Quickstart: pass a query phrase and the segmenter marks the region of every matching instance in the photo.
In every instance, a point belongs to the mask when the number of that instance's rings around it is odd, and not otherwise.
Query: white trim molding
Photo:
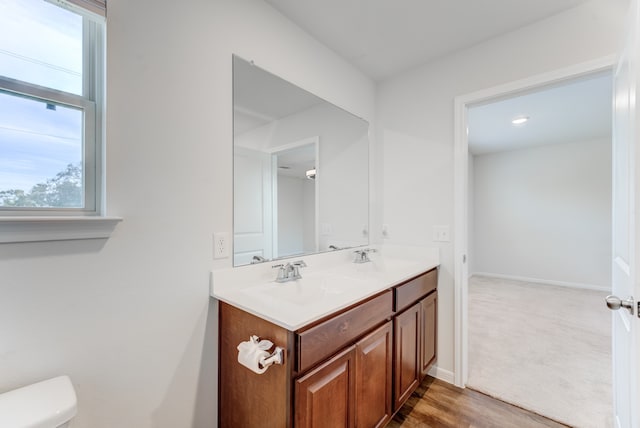
[[[116,226],[123,219],[118,217],[77,216],[71,217],[22,216],[20,217],[0,217],[0,244],[26,242],[54,241],[109,238]]]
[[[526,91],[613,69],[616,62],[615,54],[601,58],[574,65],[564,68],[459,96],[454,99],[454,255],[454,385],[464,387],[467,381],[468,355],[467,324],[467,306],[468,278],[466,261],[468,240],[467,232],[468,216],[467,211],[468,191],[467,187],[468,163],[468,147],[467,110],[470,105],[516,94]]]
[[[518,276],[484,272],[476,272],[469,276],[469,278],[476,276],[481,277],[527,282],[530,282],[539,284],[581,289],[611,292],[611,286],[579,283],[565,281],[551,280],[536,278]]]
[[[436,364],[428,371],[428,375],[448,383],[454,384],[454,373],[451,371],[439,368]]]

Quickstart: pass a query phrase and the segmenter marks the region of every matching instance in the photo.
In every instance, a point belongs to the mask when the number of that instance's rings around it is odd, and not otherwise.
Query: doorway
[[[502,188],[493,189],[493,197],[509,193],[518,194],[518,187],[524,184],[521,179],[530,185],[539,186],[541,190],[561,180],[556,174],[576,175],[575,171],[555,171],[543,162],[544,156],[550,156],[550,165],[566,156],[571,159],[571,151],[577,149],[569,144],[560,149],[549,146],[534,148],[510,147],[506,154],[482,156],[481,163],[469,155],[469,142],[473,132],[473,108],[494,104],[552,87],[563,87],[572,82],[585,82],[598,75],[611,74],[614,58],[607,58],[559,71],[456,98],[456,181],[455,186],[456,210],[456,230],[464,232],[457,234],[455,243],[456,269],[455,319],[456,323],[456,360],[455,383],[459,386],[467,386],[469,379],[469,314],[473,312],[468,306],[471,297],[468,278],[470,273],[485,271],[498,282],[516,281],[510,286],[523,287],[523,280],[537,279],[544,284],[539,290],[549,291],[553,287],[569,292],[572,286],[596,289],[610,287],[610,272],[598,272],[600,279],[589,280],[594,274],[581,278],[570,274],[577,269],[567,262],[557,263],[555,272],[538,274],[542,266],[531,266],[531,260],[558,260],[559,255],[552,252],[561,246],[550,243],[559,232],[551,231],[556,225],[553,219],[541,219],[542,213],[536,210],[537,201],[532,196],[521,198],[516,205],[525,214],[531,216],[520,231],[534,233],[528,237],[524,234],[519,242],[524,242],[529,239],[530,244],[517,246],[499,245],[501,240],[518,228],[509,212],[514,208],[502,205],[499,200],[485,200],[480,213],[474,213],[469,197],[474,193],[470,176],[482,173],[483,198],[487,196],[487,186],[498,183]],[[480,226],[482,233],[474,233],[474,222],[468,222],[477,215],[493,220],[495,224],[485,222]],[[602,145],[592,141],[590,149],[603,151]],[[473,250],[474,244],[480,244],[478,249],[484,257],[480,257]],[[557,185],[551,189],[559,196],[563,189]],[[537,155],[542,161],[534,167],[532,162]],[[541,243],[547,250],[543,253],[535,246]],[[583,216],[576,217],[575,213],[570,215],[578,222],[584,220]],[[608,255],[602,254],[602,262],[608,263]],[[529,339],[532,330],[521,333]],[[517,376],[512,376],[507,382],[516,382]],[[475,235],[484,242],[474,242]],[[523,371],[527,370],[522,365],[516,364]],[[509,323],[509,318],[505,317],[502,321]],[[570,166],[579,164],[577,159]],[[551,379],[539,379],[540,383]],[[560,108],[555,114],[563,113]]]

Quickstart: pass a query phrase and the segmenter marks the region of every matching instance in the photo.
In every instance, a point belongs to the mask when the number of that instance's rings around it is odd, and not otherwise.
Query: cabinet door
[[[350,428],[355,426],[355,415],[354,411],[355,375],[354,367],[355,361],[355,346],[351,346],[344,351],[299,379],[295,383],[295,427],[300,428]]]
[[[364,428],[384,427],[392,415],[392,403],[391,399],[392,387],[392,352],[393,348],[392,335],[392,322],[390,321],[361,340],[356,345],[356,373],[355,380],[356,384],[355,397],[355,427]]]
[[[436,357],[437,331],[437,294],[434,292],[426,298],[421,301],[421,359],[421,381],[426,376],[428,371],[435,361]]]
[[[399,409],[419,384],[420,373],[419,350],[420,343],[419,339],[420,323],[421,303],[419,302],[414,305],[395,317],[394,322],[394,356],[395,360],[394,397],[394,410]]]

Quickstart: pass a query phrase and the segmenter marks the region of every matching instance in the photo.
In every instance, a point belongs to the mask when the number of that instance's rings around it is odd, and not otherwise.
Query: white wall
[[[610,289],[611,233],[611,142],[603,140],[553,145],[475,156],[475,272],[513,276],[574,284],[578,286],[593,286]]]
[[[231,266],[231,258],[212,262],[212,232],[232,230],[232,124],[231,69],[233,52],[372,122],[375,92],[371,81],[261,1],[244,0],[186,0],[182,1],[110,0],[108,26],[107,201],[109,214],[125,217],[109,240],[16,244],[0,245],[0,392],[62,373],[70,375],[78,392],[79,410],[74,428],[212,427],[216,425],[216,353],[216,309],[208,294],[209,269]]]
[[[438,337],[438,368],[450,376],[454,368],[454,326],[453,243],[432,243],[432,226],[437,225],[453,225],[454,206],[453,201],[453,103],[456,96],[465,94],[615,53],[621,36],[625,11],[616,1],[593,1],[537,23],[386,80],[380,84],[377,93],[376,132],[379,152],[383,155],[377,160],[378,169],[383,171],[382,194],[383,204],[383,223],[389,224],[389,242],[441,247],[441,265],[439,286]]]
[[[304,192],[308,189],[303,185],[309,180],[279,175],[278,178],[278,244],[278,257],[285,257],[289,255],[302,254],[304,249],[305,225],[308,223],[304,216],[306,211]]]

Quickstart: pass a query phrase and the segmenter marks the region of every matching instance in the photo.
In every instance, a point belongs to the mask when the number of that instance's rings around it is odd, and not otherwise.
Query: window
[[[89,215],[101,213],[101,170],[104,61],[104,18],[76,5],[83,2],[100,3],[94,0],[49,0],[0,0],[0,216],[45,215]]]

